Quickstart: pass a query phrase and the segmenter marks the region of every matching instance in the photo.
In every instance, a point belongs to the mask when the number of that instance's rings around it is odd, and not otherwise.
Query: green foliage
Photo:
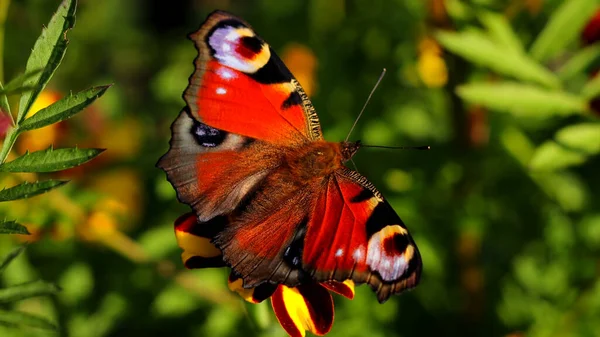
[[[0,234],[29,234],[29,233],[26,227],[15,222],[16,221],[6,220],[0,220]]]
[[[4,163],[0,165],[0,171],[7,172],[51,172],[68,169],[82,164],[94,158],[104,151],[103,149],[81,149],[73,148],[53,149],[51,148],[46,150],[27,153],[20,157],[12,161]]]
[[[69,181],[59,180],[47,180],[45,181],[40,181],[32,183],[24,182],[16,186],[11,187],[6,189],[0,190],[0,202],[4,201],[8,201],[22,199],[31,197],[40,194],[47,192],[52,189],[64,185]]]

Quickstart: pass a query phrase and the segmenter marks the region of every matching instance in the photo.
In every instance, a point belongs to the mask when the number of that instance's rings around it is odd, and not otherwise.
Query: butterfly
[[[156,165],[164,170],[180,201],[191,206],[197,218],[190,231],[202,233],[201,237],[212,237],[212,242],[222,253],[222,258],[243,280],[244,288],[255,288],[262,284],[281,284],[292,287],[308,282],[341,281],[347,280],[369,284],[376,293],[379,301],[384,302],[393,294],[415,287],[419,282],[422,266],[420,254],[404,223],[377,189],[365,177],[343,165],[360,149],[360,142],[330,142],[323,139],[317,113],[302,87],[269,45],[244,21],[225,11],[216,11],[209,15],[198,31],[190,35],[199,53],[194,63],[195,68],[183,96],[187,106],[181,111],[171,127],[172,133],[169,150]],[[219,261],[194,260],[188,255],[187,267],[206,267]]]

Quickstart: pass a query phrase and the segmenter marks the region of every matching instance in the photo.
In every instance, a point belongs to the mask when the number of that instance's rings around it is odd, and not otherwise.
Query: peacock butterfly
[[[303,89],[271,47],[260,38],[246,22],[226,12],[216,11],[209,15],[198,31],[190,35],[199,53],[195,61],[195,70],[183,95],[186,105],[172,125],[170,148],[157,165],[166,172],[167,178],[176,190],[178,199],[192,207],[197,218],[187,230],[203,233],[198,237],[209,237],[222,253],[222,259],[243,280],[245,288],[255,288],[263,284],[282,284],[293,287],[309,281],[348,280],[368,284],[376,291],[379,302],[384,302],[392,294],[415,287],[419,281],[422,265],[419,252],[405,225],[379,191],[364,177],[344,165],[360,147],[360,142],[329,142],[323,139],[317,113]],[[187,267],[219,265],[219,261],[197,259]]]

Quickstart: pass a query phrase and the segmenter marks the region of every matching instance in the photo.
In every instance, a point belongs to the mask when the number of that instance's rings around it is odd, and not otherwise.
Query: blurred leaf
[[[8,311],[0,309],[0,325],[4,325],[18,327],[29,327],[42,329],[47,330],[56,331],[59,329],[56,325],[45,318],[27,313],[15,311]]]
[[[50,149],[28,153],[11,161],[0,165],[0,171],[7,172],[52,172],[66,169],[74,167],[84,163],[94,158],[104,151],[104,149],[84,149],[72,148],[54,149]]]
[[[542,31],[538,36],[531,47],[531,56],[538,61],[546,61],[555,56],[565,48],[569,44],[579,39],[579,35],[583,28],[596,11],[598,4],[598,0],[566,0],[555,10]]]
[[[550,116],[555,114],[562,115],[566,115],[586,112],[588,108],[587,102],[583,99],[579,97],[563,91],[554,91],[545,89],[531,85],[512,82],[500,82],[498,83],[477,83],[469,84],[458,87],[457,92],[459,96],[470,103],[479,104],[491,109],[509,112],[517,116]]]
[[[589,155],[600,153],[600,124],[596,123],[583,123],[565,127],[557,132],[555,138],[557,142],[564,146],[578,150],[583,151]]]
[[[63,58],[67,47],[68,41],[65,33],[75,25],[75,12],[77,0],[64,0],[52,17],[47,27],[43,29],[34,46],[27,62],[25,73],[29,73],[42,69],[40,73],[29,78],[23,82],[23,86],[30,87],[34,90],[26,92],[21,96],[17,118],[17,125],[23,120],[39,94],[45,87]]]
[[[584,86],[581,91],[582,96],[588,99],[591,99],[597,97],[600,93],[600,76],[595,76],[587,82]]]
[[[547,141],[536,149],[529,164],[530,169],[535,170],[555,170],[584,163],[588,157],[581,153],[570,150],[560,145],[553,141]]]
[[[523,167],[527,167],[534,152],[534,146],[524,133],[519,129],[515,127],[507,127],[501,134],[501,141],[503,145],[506,149]]]
[[[39,280],[40,281],[29,282],[24,284],[16,285],[6,288],[0,289],[0,304],[8,303],[18,301],[25,299],[39,296],[52,295],[57,293],[61,290],[57,285],[43,281]]]
[[[106,92],[110,85],[104,86],[94,87],[66,97],[39,111],[29,118],[24,120],[19,127],[19,131],[25,131],[40,128],[69,118],[79,112],[92,103]]]
[[[521,53],[524,51],[522,43],[519,38],[515,33],[505,16],[500,14],[489,12],[481,12],[478,17],[478,18],[487,29],[493,39],[498,42],[509,48],[516,53]]]
[[[564,210],[572,212],[582,210],[589,198],[589,194],[584,183],[578,176],[566,171],[535,171],[530,173],[533,179],[549,197],[556,201],[562,208]]]
[[[69,181],[53,180],[48,180],[46,181],[40,181],[32,183],[26,182],[20,184],[10,188],[6,189],[0,190],[0,202],[21,199],[32,197],[46,192],[54,188],[59,187],[67,183]]]
[[[35,70],[21,74],[11,80],[5,84],[4,88],[0,88],[0,94],[8,95],[17,93],[21,93],[34,88],[30,86],[28,87],[23,86],[23,82],[28,79],[41,73],[41,70],[37,69],[39,70]]]
[[[17,257],[27,248],[26,244],[18,247],[9,253],[0,264],[0,274],[2,274],[2,273],[7,266]]]
[[[541,84],[545,86],[555,88],[560,87],[560,83],[557,77],[550,71],[530,58],[525,54],[517,52],[509,47],[495,42],[488,36],[482,32],[477,30],[471,30],[459,33],[440,31],[436,34],[437,39],[444,47],[470,61],[483,66],[488,67],[501,74],[525,81],[533,82]]]
[[[580,50],[569,59],[563,66],[558,69],[557,74],[562,81],[566,80],[576,75],[584,72],[592,63],[600,58],[600,44],[594,44]]]
[[[28,235],[30,234],[25,226],[19,224],[14,221],[10,220],[0,220],[0,234],[23,234]]]

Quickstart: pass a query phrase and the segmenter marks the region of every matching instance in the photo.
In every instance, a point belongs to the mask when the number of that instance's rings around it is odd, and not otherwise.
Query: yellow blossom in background
[[[442,56],[442,50],[436,41],[430,38],[424,38],[419,44],[419,55],[417,63],[417,70],[420,78],[425,85],[430,88],[435,88],[444,86],[447,82],[448,78],[448,72],[446,64]]]
[[[316,92],[315,73],[317,66],[317,60],[311,49],[306,46],[296,43],[292,43],[285,47],[282,54],[282,60],[288,67],[302,86],[309,97]]]
[[[60,123],[52,124],[42,128],[26,132],[20,136],[16,147],[19,153],[25,153],[27,150],[32,151],[44,150],[54,144],[60,135]],[[57,92],[50,90],[46,90],[41,92],[28,113],[26,117],[30,117],[42,109],[47,107],[61,98],[61,95]]]

